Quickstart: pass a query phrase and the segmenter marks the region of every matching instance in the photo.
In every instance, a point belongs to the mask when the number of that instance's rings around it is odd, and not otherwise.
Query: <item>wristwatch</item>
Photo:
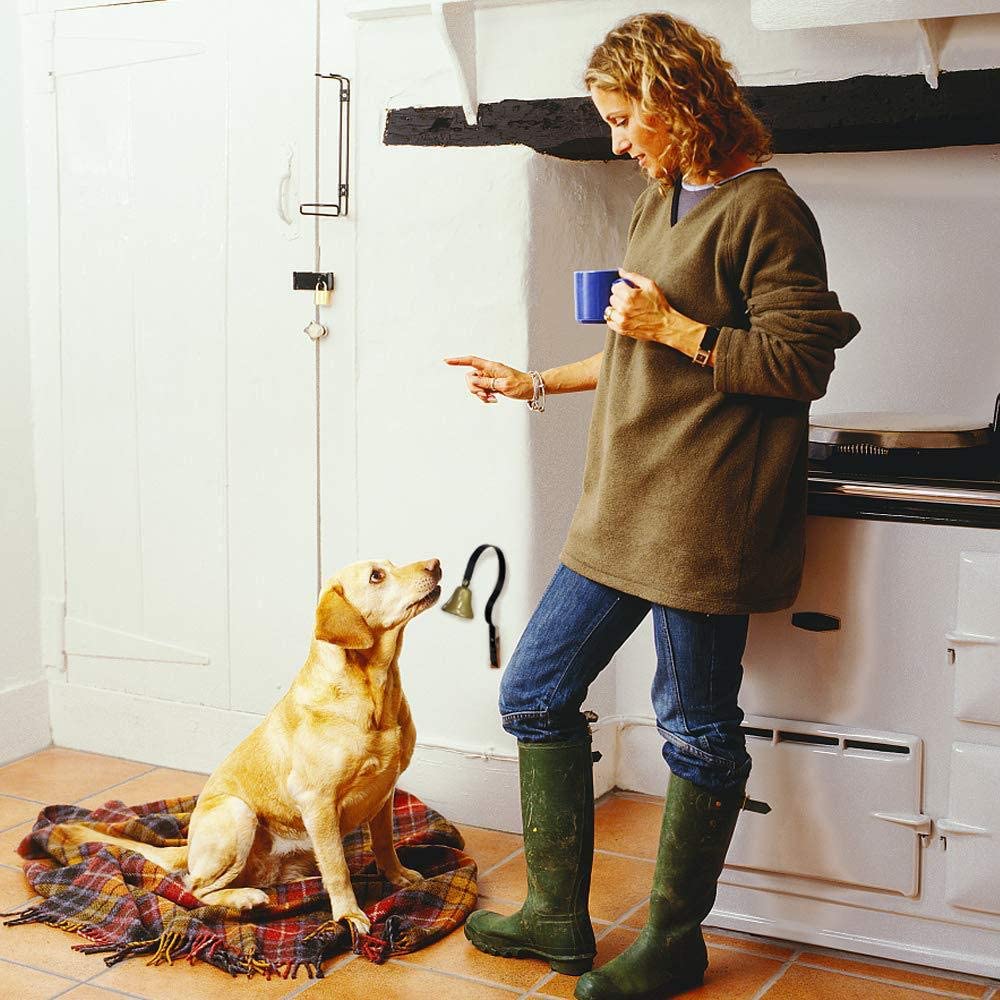
[[[720,332],[719,327],[708,326],[704,334],[697,351],[692,359],[693,363],[705,366],[707,365],[712,351],[718,339]]]

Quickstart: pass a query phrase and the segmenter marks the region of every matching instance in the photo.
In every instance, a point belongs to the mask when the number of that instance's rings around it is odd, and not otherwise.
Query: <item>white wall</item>
[[[966,414],[989,420],[1000,385],[1000,340],[997,319],[1000,291],[996,278],[996,221],[1000,214],[1000,146],[976,146],[880,153],[779,156],[775,161],[816,214],[824,236],[832,285],[846,307],[856,312],[863,326],[858,338],[841,356],[827,396],[813,406],[816,412],[865,409],[912,410]]]
[[[38,541],[36,532],[28,334],[23,125],[21,102],[21,65],[18,24],[14,4],[0,6],[0,146],[0,254],[0,328],[3,332],[0,360],[0,469],[4,470],[0,497],[0,764],[49,743],[48,701],[41,667],[38,570]]]
[[[582,325],[574,322],[573,270],[619,267],[624,254],[626,230],[633,203],[646,184],[638,171],[623,171],[618,163],[578,163],[534,155],[529,178],[532,211],[528,238],[529,264],[527,284],[531,365],[539,370],[587,357],[603,349],[607,332],[604,324]],[[536,577],[535,592],[540,593],[555,568],[579,496],[592,400],[590,393],[549,397],[545,412],[530,421],[529,459],[532,469],[532,504],[529,534],[531,545],[528,571]],[[614,671],[606,670],[592,687],[585,706],[603,718],[617,713]]]
[[[861,75],[905,75],[925,72],[926,57],[919,29],[914,21],[762,32],[751,24],[749,0],[676,0],[669,5],[669,10],[719,38],[742,83],[757,86],[845,79]],[[617,21],[649,7],[621,0],[554,0],[487,7],[476,12],[476,55],[478,98],[484,103],[511,98],[532,99],[582,95],[581,77],[591,50]],[[460,104],[459,94],[450,63],[439,54],[443,49],[438,39],[426,39],[429,17],[420,15],[395,18],[412,36],[407,62],[414,69],[393,98],[390,107]],[[997,66],[1000,14],[934,19],[931,26],[940,46],[940,70],[962,70]],[[398,0],[399,5],[417,9],[413,0]],[[386,0],[380,9],[388,13],[395,0]]]

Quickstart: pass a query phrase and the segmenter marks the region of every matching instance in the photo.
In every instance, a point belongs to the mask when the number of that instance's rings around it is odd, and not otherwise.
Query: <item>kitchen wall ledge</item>
[[[846,80],[743,88],[749,103],[773,132],[776,153],[875,151],[1000,143],[1000,68],[943,73],[937,89],[928,88],[922,76],[864,76]],[[444,146],[465,147],[522,144],[544,153],[574,160],[613,160],[607,129],[587,96],[541,100],[509,100],[479,105],[476,125],[470,125],[462,108],[445,106],[399,108],[388,111],[384,135],[385,145]]]

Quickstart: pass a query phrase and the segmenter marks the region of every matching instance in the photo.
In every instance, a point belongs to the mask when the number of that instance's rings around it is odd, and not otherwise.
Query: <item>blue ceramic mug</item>
[[[575,318],[578,323],[605,323],[604,314],[610,300],[612,285],[619,281],[627,281],[619,275],[618,270],[585,270],[574,272],[574,286]]]

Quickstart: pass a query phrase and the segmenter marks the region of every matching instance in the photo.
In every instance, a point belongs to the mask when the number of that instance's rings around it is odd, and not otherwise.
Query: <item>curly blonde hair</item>
[[[662,12],[634,15],[613,28],[593,51],[583,78],[586,86],[617,92],[637,103],[641,113],[665,124],[669,130],[672,158],[677,172],[702,177],[709,183],[723,179],[720,167],[734,154],[743,153],[759,164],[771,157],[771,134],[747,105],[732,75],[733,66],[722,56],[720,43],[685,21]],[[661,181],[661,187],[671,186],[677,175]]]

